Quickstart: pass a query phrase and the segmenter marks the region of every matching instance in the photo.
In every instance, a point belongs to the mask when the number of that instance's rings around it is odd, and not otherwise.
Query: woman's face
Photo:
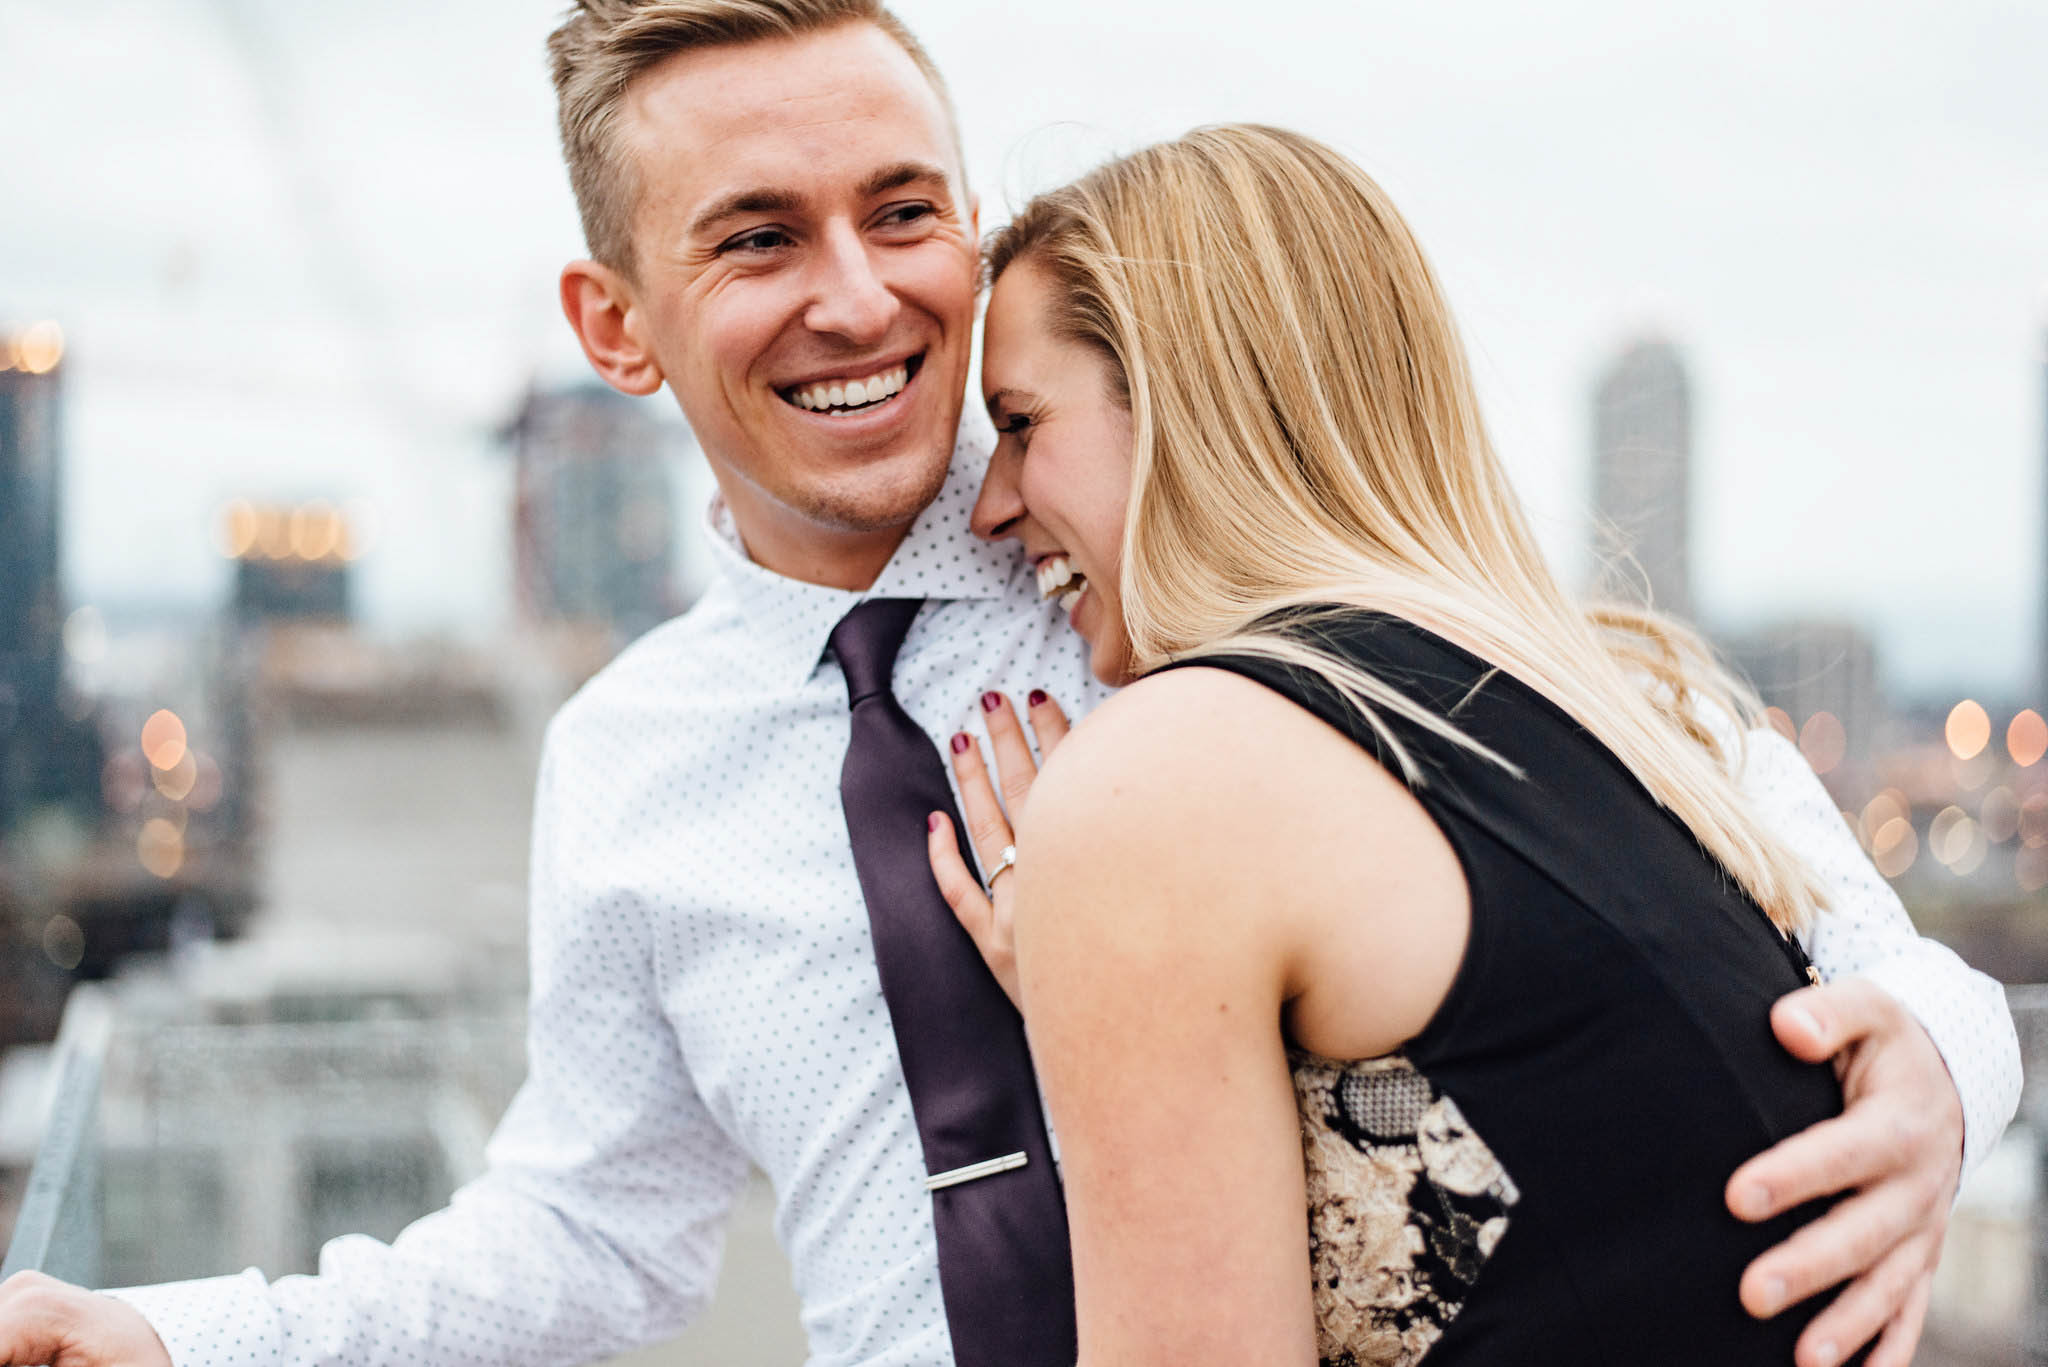
[[[1019,538],[1037,570],[1042,593],[1057,598],[1091,648],[1091,670],[1105,684],[1128,682],[1131,656],[1118,593],[1122,536],[1131,480],[1132,424],[1130,412],[1115,394],[1113,365],[1096,348],[1058,336],[1050,325],[1056,286],[1028,255],[1003,272],[991,294],[985,328],[982,389],[1000,439],[972,517],[974,530],[986,539]]]

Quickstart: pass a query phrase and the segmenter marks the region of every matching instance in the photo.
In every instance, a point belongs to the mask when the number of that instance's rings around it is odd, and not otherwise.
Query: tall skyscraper
[[[676,445],[674,434],[640,404],[601,385],[587,384],[530,394],[504,433],[516,460],[514,551],[520,609],[532,620],[604,625],[619,639],[635,636],[678,612],[683,605],[676,575],[676,507],[669,459]]]
[[[1693,617],[1689,545],[1691,434],[1691,393],[1680,355],[1668,341],[1648,336],[1629,345],[1601,375],[1595,391],[1594,472],[1596,591],[1638,602],[1647,589],[1652,606],[1686,618]]]
[[[42,751],[58,728],[63,608],[60,574],[62,337],[53,325],[43,324],[18,334],[0,330],[0,842],[41,794],[45,781]]]
[[[2042,596],[2037,670],[2033,705],[2040,707],[2048,703],[2048,497],[2044,497],[2044,518],[2038,537],[2044,560],[2040,578]],[[2043,459],[2044,495],[2048,495],[2048,331],[2044,331],[2039,361],[2042,380],[2041,434],[2043,441]]]

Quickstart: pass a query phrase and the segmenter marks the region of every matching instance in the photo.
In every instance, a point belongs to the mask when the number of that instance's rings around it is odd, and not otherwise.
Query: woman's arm
[[[1230,765],[1190,744],[1164,744],[1171,724],[1128,697],[1122,715],[1100,715],[1077,730],[1041,778],[1018,842],[1015,931],[1024,1013],[1060,1146],[1072,1231],[1082,1363],[1192,1367],[1315,1361],[1302,1148],[1279,1020],[1286,991],[1284,953],[1250,909],[1243,865],[1257,836],[1229,819],[1243,804],[1208,787]]]
[[[1311,1364],[1316,1358],[1300,1125],[1282,1034],[1282,1011],[1342,959],[1353,1007],[1345,1023],[1363,1054],[1394,1046],[1427,1019],[1454,972],[1465,926],[1420,947],[1437,969],[1417,974],[1409,948],[1376,935],[1382,917],[1362,908],[1405,869],[1420,808],[1384,817],[1376,808],[1414,800],[1349,741],[1277,696],[1239,677],[1193,669],[1135,685],[1074,732],[1037,782],[1018,839],[1013,930],[1025,1014],[1060,1145],[1071,1219],[1083,1364]],[[1340,908],[1349,933],[1333,935],[1332,908]]]

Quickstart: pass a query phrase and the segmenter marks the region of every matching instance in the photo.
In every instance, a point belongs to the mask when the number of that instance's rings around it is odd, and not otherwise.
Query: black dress
[[[1737,1221],[1724,1207],[1725,1182],[1740,1162],[1842,1109],[1832,1070],[1798,1063],[1777,1044],[1767,1019],[1773,1001],[1808,982],[1806,959],[1606,748],[1547,699],[1444,639],[1396,617],[1350,610],[1295,629],[1426,705],[1523,770],[1521,778],[1396,716],[1382,715],[1426,775],[1415,794],[1460,858],[1472,906],[1469,945],[1454,983],[1428,1027],[1390,1058],[1342,1063],[1297,1053],[1292,1060],[1303,1120],[1320,1355],[1330,1367],[1384,1364],[1657,1367],[1791,1364],[1795,1340],[1826,1296],[1762,1323],[1741,1309],[1737,1287],[1745,1266],[1819,1211],[1814,1206],[1756,1226]],[[1381,755],[1371,729],[1317,676],[1251,656],[1187,661],[1240,673],[1278,691]]]

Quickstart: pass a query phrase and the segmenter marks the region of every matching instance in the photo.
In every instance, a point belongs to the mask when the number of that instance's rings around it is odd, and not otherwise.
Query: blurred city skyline
[[[1106,155],[1202,122],[1245,117],[1303,128],[1348,150],[1387,185],[1433,256],[1466,329],[1495,437],[1561,570],[1584,572],[1594,379],[1631,340],[1657,334],[1676,344],[1694,388],[1692,578],[1701,615],[1719,625],[1840,616],[1874,629],[1895,691],[2029,693],[2041,612],[2048,426],[2048,128],[2031,68],[2048,43],[2048,15],[2020,4],[1732,6],[1692,15],[1609,2],[1525,7],[1299,6],[1248,22],[1242,8],[1196,3],[991,5],[911,0],[896,6],[952,77],[986,229],[1029,196]],[[211,607],[225,600],[231,567],[214,546],[220,509],[232,499],[327,500],[355,508],[375,537],[359,572],[365,622],[392,631],[490,632],[512,617],[511,464],[493,438],[530,388],[587,374],[554,304],[556,270],[582,249],[555,145],[542,45],[560,0],[376,0],[343,9],[237,0],[0,1],[0,173],[13,211],[0,216],[0,324],[57,320],[67,336],[66,568],[73,604]],[[694,458],[680,476],[693,504],[709,486]]]

